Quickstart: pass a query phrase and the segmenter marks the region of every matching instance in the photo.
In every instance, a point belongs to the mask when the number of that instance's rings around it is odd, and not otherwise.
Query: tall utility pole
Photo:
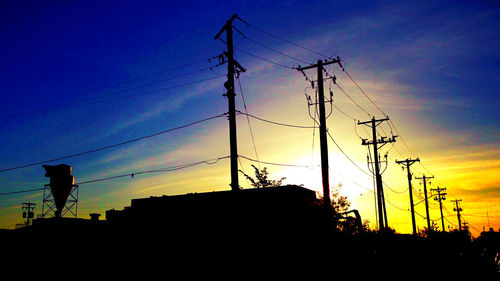
[[[29,226],[30,224],[30,219],[34,218],[34,211],[33,213],[36,204],[34,203],[29,202],[27,203],[22,203],[23,217],[27,219],[26,226]]]
[[[237,140],[236,123],[235,100],[235,90],[234,81],[235,75],[240,72],[245,72],[245,69],[234,60],[233,43],[233,21],[237,18],[239,18],[235,13],[226,23],[213,39],[219,40],[223,32],[226,32],[226,38],[227,52],[224,52],[223,57],[227,58],[228,68],[228,80],[224,84],[224,85],[228,92],[224,95],[228,98],[228,106],[230,145],[231,186],[232,191],[240,190],[238,176],[238,159]]]
[[[463,201],[461,199],[457,199],[455,200],[451,200],[452,203],[453,201],[456,205],[455,209],[453,210],[457,212],[458,223],[459,227],[459,231],[461,231],[462,230],[461,223],[460,211],[462,211],[462,208],[459,207],[459,202]]]
[[[412,179],[412,175],[410,171],[410,166],[416,162],[420,162],[419,158],[415,159],[408,159],[400,161],[396,160],[396,163],[401,165],[407,169],[407,173],[409,190],[411,213],[413,230],[413,234],[416,235],[416,225],[414,207],[412,191],[412,182],[411,184]]]
[[[446,198],[445,196],[448,194],[444,191],[446,191],[446,188],[439,188],[439,187],[435,189],[431,189],[431,193],[432,191],[436,191],[437,193],[437,197],[434,198],[435,201],[439,201],[441,217],[442,223],[442,227],[444,233],[445,231],[444,220],[442,208],[442,201],[447,199]]]
[[[382,228],[388,227],[387,219],[387,215],[385,207],[385,203],[382,178],[380,170],[380,164],[378,150],[383,146],[388,143],[396,142],[395,141],[396,136],[392,136],[392,138],[382,137],[379,139],[377,139],[377,134],[376,127],[385,121],[389,121],[388,117],[381,119],[376,120],[374,116],[370,121],[360,122],[358,121],[357,125],[365,125],[372,128],[372,140],[362,139],[362,145],[372,145],[373,149],[375,164],[375,175],[377,195],[377,200],[379,225],[379,229],[384,229]]]
[[[323,76],[324,66],[336,63],[340,63],[340,59],[324,60],[318,60],[316,64],[310,66],[304,67],[298,67],[297,70],[302,72],[305,70],[313,68],[317,68],[317,82],[318,88],[319,110],[320,127],[319,128],[320,145],[321,159],[322,181],[323,187],[324,205],[326,208],[330,208],[331,204],[329,182],[329,169],[328,156],[327,135],[326,116],[324,102]]]
[[[426,184],[428,180],[430,185],[430,179],[434,178],[433,176],[429,177],[426,177],[424,174],[423,177],[416,177],[416,179],[419,179],[423,181],[424,191],[425,198],[426,216],[428,228],[427,228],[429,232],[431,228],[430,220],[429,209],[429,208]]]

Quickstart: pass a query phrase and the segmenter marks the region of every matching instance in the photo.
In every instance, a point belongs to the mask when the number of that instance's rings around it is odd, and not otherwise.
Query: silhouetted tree
[[[263,188],[270,187],[281,186],[286,177],[282,177],[281,179],[277,180],[272,180],[268,179],[268,174],[269,174],[266,167],[265,167],[261,170],[256,167],[257,166],[251,165],[254,168],[255,172],[255,179],[245,173],[241,170],[239,170],[251,183],[253,187],[258,188]]]
[[[340,191],[339,190],[342,186],[343,185],[339,183],[338,188],[333,188],[331,192],[331,205],[337,214],[338,213],[343,213],[348,211],[351,205],[351,202],[349,202],[347,197],[342,195],[340,195]]]
[[[438,225],[434,222],[432,222],[430,226],[430,229],[426,227],[419,231],[418,235],[422,237],[427,238],[431,235],[433,234],[431,233],[438,232],[439,230]]]

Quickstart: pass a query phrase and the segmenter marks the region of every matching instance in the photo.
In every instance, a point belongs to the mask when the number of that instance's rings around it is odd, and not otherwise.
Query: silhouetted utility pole
[[[416,179],[419,179],[423,181],[424,190],[425,200],[426,214],[428,229],[429,232],[431,228],[430,220],[429,209],[428,201],[426,184],[428,180],[430,185],[431,182],[429,180],[435,177],[431,176],[432,177],[426,177],[424,174],[423,177],[419,178],[420,177],[416,177]]]
[[[324,205],[326,208],[330,208],[331,204],[329,184],[329,166],[328,159],[327,136],[326,118],[324,102],[323,76],[324,66],[329,64],[340,63],[340,59],[324,60],[318,60],[316,64],[310,66],[304,67],[298,67],[297,70],[302,72],[305,70],[313,68],[317,68],[317,76],[319,107],[319,113],[320,125],[319,129],[320,145],[321,158],[322,180],[323,187]]]
[[[385,207],[385,203],[382,178],[380,170],[380,163],[378,151],[381,147],[388,143],[396,142],[395,141],[396,136],[392,136],[392,138],[382,137],[379,139],[377,139],[377,134],[376,127],[385,121],[389,121],[388,117],[376,120],[374,116],[370,121],[360,122],[358,121],[357,125],[365,125],[372,128],[372,140],[362,139],[362,145],[373,145],[375,175],[377,195],[378,210],[379,228],[382,229],[388,226],[387,219],[387,215]]]
[[[445,194],[446,188],[439,188],[439,187],[436,189],[431,189],[431,191],[435,191],[438,193],[436,198],[434,198],[435,201],[439,201],[441,217],[442,223],[442,227],[444,233],[445,231],[444,220],[442,208],[442,200],[446,200],[446,197],[444,197],[448,194],[446,192]]]
[[[231,190],[239,190],[238,169],[237,135],[236,128],[235,93],[234,81],[235,75],[239,75],[239,72],[245,72],[245,69],[234,60],[233,45],[233,28],[232,24],[235,19],[239,18],[235,13],[226,23],[213,39],[220,39],[221,33],[226,32],[227,40],[226,38],[227,52],[223,52],[222,59],[227,58],[228,68],[228,80],[224,84],[224,85],[228,92],[224,95],[228,97],[228,106],[230,145],[231,185]]]
[[[460,211],[462,211],[462,208],[459,207],[459,202],[463,200],[460,199],[455,199],[457,200],[451,200],[452,203],[453,201],[456,205],[457,206],[453,210],[457,212],[458,223],[459,227],[459,231],[461,231],[462,227],[461,226],[461,222]]]
[[[27,219],[26,226],[29,226],[30,224],[30,219],[34,218],[34,209],[36,204],[34,203],[29,202],[27,203],[22,203],[23,217]]]
[[[396,160],[396,163],[402,165],[404,170],[405,166],[407,170],[407,173],[409,190],[411,213],[413,230],[413,234],[416,235],[416,225],[414,207],[412,191],[412,185],[411,181],[412,179],[412,175],[410,171],[410,166],[415,163],[420,161],[418,158],[416,159],[408,159],[400,161]]]

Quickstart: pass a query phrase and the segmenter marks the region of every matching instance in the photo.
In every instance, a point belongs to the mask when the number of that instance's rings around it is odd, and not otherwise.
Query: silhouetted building
[[[251,233],[266,232],[296,232],[313,231],[318,228],[326,227],[328,218],[314,191],[294,185],[255,189],[249,189],[237,191],[223,191],[203,193],[194,193],[182,195],[153,197],[132,200],[131,205],[123,210],[106,210],[106,221],[113,227],[122,227],[138,229],[162,231],[170,234],[195,233],[230,233],[242,235]]]

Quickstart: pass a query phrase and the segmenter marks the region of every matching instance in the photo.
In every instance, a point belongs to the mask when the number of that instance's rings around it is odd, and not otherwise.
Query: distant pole
[[[238,160],[237,139],[236,122],[235,99],[235,93],[234,78],[236,72],[235,67],[238,67],[239,71],[246,71],[234,60],[233,43],[233,35],[232,30],[233,28],[232,23],[238,17],[235,13],[226,23],[214,38],[215,40],[219,39],[222,33],[226,31],[227,41],[226,39],[227,51],[223,55],[227,58],[228,68],[228,81],[223,84],[228,91],[225,95],[228,99],[229,134],[230,136],[230,156],[231,178],[231,182],[230,186],[233,191],[240,190],[238,175]]]
[[[442,208],[442,200],[446,200],[446,197],[444,197],[448,194],[446,192],[445,194],[446,188],[439,188],[439,187],[436,189],[431,189],[431,191],[436,191],[438,194],[437,198],[434,198],[435,201],[439,201],[441,217],[442,225],[443,232],[445,232],[444,218]]]
[[[420,178],[416,177],[416,179],[420,179],[423,181],[425,200],[426,216],[428,228],[428,231],[430,231],[431,227],[430,221],[429,208],[427,192],[426,182],[431,179],[435,177],[431,176],[432,177],[426,177],[424,174],[423,177]]]
[[[413,234],[416,235],[416,225],[414,207],[412,191],[412,175],[410,170],[410,166],[416,162],[417,162],[421,161],[417,158],[418,159],[408,159],[400,161],[396,160],[396,163],[401,165],[407,169],[407,173],[409,190],[411,215],[412,220]]]
[[[365,125],[371,127],[372,131],[372,140],[362,139],[362,145],[373,145],[375,175],[376,187],[377,192],[376,196],[378,204],[378,209],[379,229],[382,229],[388,227],[387,217],[387,213],[385,207],[385,201],[383,187],[383,183],[381,174],[380,169],[380,164],[378,151],[384,144],[395,142],[395,138],[398,136],[392,136],[392,138],[382,137],[379,139],[377,139],[377,132],[376,127],[385,121],[389,121],[389,117],[376,120],[374,115],[370,121],[360,122],[358,121],[357,125]],[[381,144],[381,146],[378,145]]]
[[[33,213],[36,204],[34,203],[29,202],[27,203],[22,203],[23,217],[27,219],[26,226],[29,226],[30,224],[30,218],[31,220],[34,216],[34,211]]]
[[[323,76],[324,66],[335,63],[340,63],[340,59],[333,59],[329,61],[327,60],[323,61],[318,59],[317,64],[305,67],[298,67],[297,70],[302,72],[305,70],[313,68],[317,68],[318,99],[320,124],[319,131],[320,143],[321,161],[322,181],[323,189],[324,205],[327,209],[331,207],[330,191],[329,184],[329,165],[328,156],[327,135],[326,116],[324,102]]]
[[[489,220],[489,216],[488,209],[486,209],[487,219],[488,225],[488,227],[491,231],[490,221]]]
[[[461,199],[457,199],[455,200],[451,200],[452,203],[453,201],[456,205],[455,209],[453,210],[457,212],[458,226],[459,224],[459,231],[461,231],[462,230],[461,223],[460,211],[462,211],[462,208],[459,207],[459,202],[463,201]]]

